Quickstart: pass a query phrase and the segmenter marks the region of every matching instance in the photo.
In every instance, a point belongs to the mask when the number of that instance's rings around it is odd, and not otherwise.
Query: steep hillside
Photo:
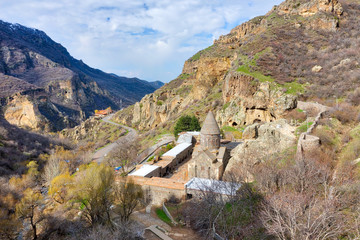
[[[57,130],[67,126],[72,126],[80,120],[90,115],[96,109],[102,109],[110,106],[115,109],[130,105],[139,100],[145,95],[152,92],[163,84],[159,82],[149,82],[135,78],[120,77],[114,74],[108,74],[88,66],[80,60],[73,59],[64,47],[50,39],[44,32],[34,29],[27,28],[18,24],[12,24],[0,21],[0,94],[5,118],[11,123],[24,127],[35,129],[44,129],[44,125],[50,130]],[[32,126],[28,121],[30,115],[35,115],[30,119]]]
[[[23,173],[26,169],[26,162],[33,160],[40,160],[42,154],[50,154],[51,150],[57,145],[63,145],[60,141],[50,136],[43,135],[27,131],[10,124],[7,121],[0,117],[0,175],[3,176],[9,175],[17,173]]]
[[[118,122],[136,126],[140,129],[150,129],[156,127],[170,129],[177,118],[183,114],[195,114],[202,120],[209,108],[216,112],[217,120],[223,125],[237,126],[251,124],[258,121],[269,122],[281,118],[290,110],[296,108],[297,99],[333,100],[338,99],[356,101],[360,79],[359,50],[360,43],[359,38],[360,5],[359,1],[346,0],[338,2],[337,0],[288,0],[274,8],[264,16],[257,17],[234,28],[230,33],[215,40],[213,45],[197,53],[185,62],[181,75],[155,92],[144,97],[141,101],[117,114]]]

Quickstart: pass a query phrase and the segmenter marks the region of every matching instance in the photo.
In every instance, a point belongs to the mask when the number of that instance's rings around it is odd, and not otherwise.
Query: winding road
[[[135,129],[110,121],[114,114],[110,114],[102,119],[104,122],[118,126],[127,130],[128,132],[126,135],[122,136],[113,143],[110,144],[100,149],[95,152],[92,158],[92,160],[98,162],[96,163],[101,163],[104,159],[105,156],[113,149],[118,146],[121,142],[130,141],[134,140],[137,136],[137,132]]]

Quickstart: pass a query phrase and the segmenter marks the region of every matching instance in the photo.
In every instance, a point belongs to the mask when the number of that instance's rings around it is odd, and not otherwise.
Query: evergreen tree
[[[177,122],[174,128],[174,132],[175,138],[179,133],[183,132],[188,131],[198,131],[201,129],[200,124],[198,120],[195,116],[190,117],[192,116],[184,115],[186,116],[181,116]]]

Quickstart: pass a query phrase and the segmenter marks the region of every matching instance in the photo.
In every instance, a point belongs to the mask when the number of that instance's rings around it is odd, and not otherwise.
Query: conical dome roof
[[[220,134],[220,130],[218,125],[212,112],[210,111],[209,111],[201,129],[201,134]]]

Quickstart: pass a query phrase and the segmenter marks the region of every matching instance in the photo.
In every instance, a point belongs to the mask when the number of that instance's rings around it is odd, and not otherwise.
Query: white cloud
[[[198,0],[104,0],[59,0],[55,1],[45,0],[1,0],[0,5],[0,19],[11,22],[18,23],[45,31],[51,38],[65,46],[72,55],[93,67],[121,75],[136,76],[148,80],[160,80],[168,82],[180,74],[184,61],[200,50],[212,44],[213,40],[224,34],[228,33],[232,28],[244,21],[258,15],[265,14],[274,4],[279,4],[282,0],[210,0],[206,1]]]

